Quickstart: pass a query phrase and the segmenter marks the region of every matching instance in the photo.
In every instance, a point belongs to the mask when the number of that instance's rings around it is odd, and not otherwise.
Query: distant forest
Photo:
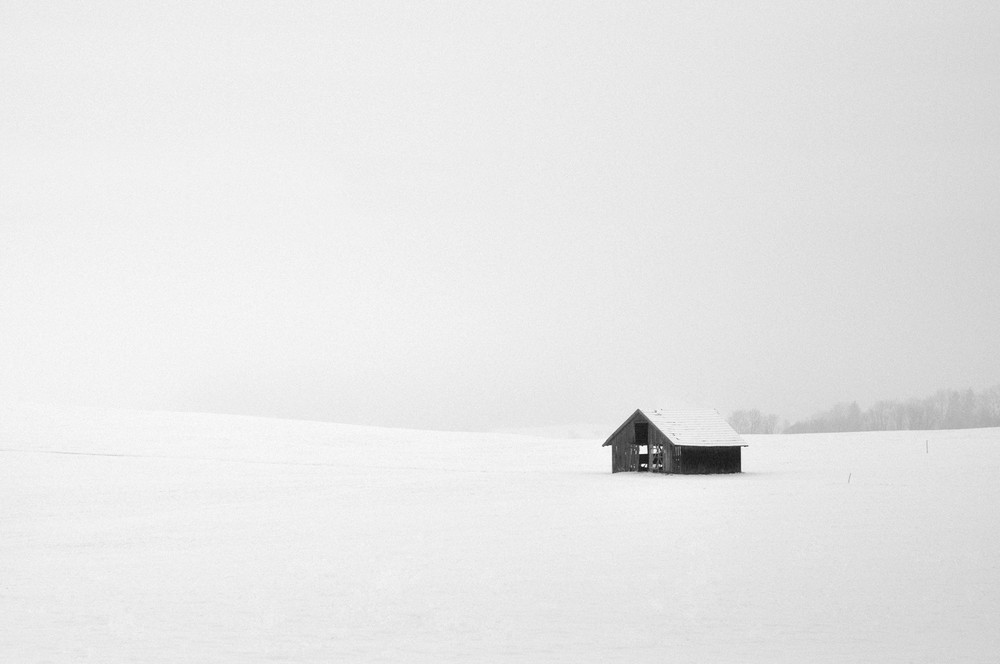
[[[953,429],[984,427],[1000,427],[1000,384],[977,393],[972,390],[940,390],[930,397],[909,399],[902,401],[880,401],[863,411],[856,402],[838,404],[829,410],[818,413],[807,419],[790,424],[779,425],[778,416],[762,413],[756,409],[734,411],[727,420],[738,433],[807,433],[861,431]]]

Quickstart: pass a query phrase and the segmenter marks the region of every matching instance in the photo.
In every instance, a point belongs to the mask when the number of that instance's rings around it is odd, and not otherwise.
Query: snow
[[[548,439],[515,435],[428,432],[216,415],[87,410],[14,404],[0,408],[0,661],[11,662],[425,662],[458,661],[519,662],[993,662],[1000,656],[1000,540],[995,509],[1000,503],[1000,429],[747,437],[743,475],[685,477],[610,473],[609,451],[597,440]]]

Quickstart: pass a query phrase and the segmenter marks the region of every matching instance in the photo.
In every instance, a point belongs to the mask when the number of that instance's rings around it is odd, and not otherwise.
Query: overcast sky
[[[623,420],[634,408],[684,402],[719,408],[757,407],[793,420],[840,401],[923,396],[939,388],[982,388],[1000,382],[1000,9],[996,2],[343,2],[251,3],[0,2],[0,399],[254,414],[426,428],[477,429]]]

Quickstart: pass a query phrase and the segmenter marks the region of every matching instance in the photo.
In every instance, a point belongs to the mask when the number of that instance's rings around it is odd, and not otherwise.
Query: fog
[[[982,388],[1000,381],[1000,267],[1000,6],[990,2],[898,3],[366,3],[225,3],[149,6],[132,3],[2,3],[0,10],[0,399],[118,407],[239,413],[406,427],[479,430],[622,420],[635,408],[682,402],[730,409],[755,407],[793,421],[838,402],[921,397],[940,388]]]

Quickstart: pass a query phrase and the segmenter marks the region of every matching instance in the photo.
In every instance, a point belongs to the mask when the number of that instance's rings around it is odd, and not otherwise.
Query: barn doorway
[[[633,426],[634,442],[637,458],[636,471],[641,472],[667,472],[664,446],[650,437],[649,423],[641,422],[634,422]]]
[[[636,422],[633,424],[634,430],[634,443],[639,449],[637,470],[640,472],[648,472],[649,468],[649,454],[648,450],[649,428],[649,424],[644,422]],[[646,446],[646,451],[641,450]]]

